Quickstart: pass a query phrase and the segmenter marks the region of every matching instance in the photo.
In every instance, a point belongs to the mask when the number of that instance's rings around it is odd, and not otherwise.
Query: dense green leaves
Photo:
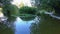
[[[59,1],[60,2],[59,0],[34,0],[35,2],[35,4],[33,4],[39,8],[40,7],[42,9],[54,8],[51,6],[53,5],[59,6],[60,5]]]
[[[8,5],[4,7],[3,10],[5,15],[18,15],[18,11],[19,11],[17,6],[13,5]]]
[[[2,4],[3,11],[4,15],[10,15],[10,12],[8,11],[11,11],[10,8],[11,10],[10,6],[11,8],[10,4],[11,6],[11,1],[14,1],[12,0],[0,0],[0,6]],[[13,9],[12,8],[12,10],[13,10]]]
[[[30,7],[24,6],[26,7],[21,7],[19,10],[20,13],[27,14],[36,14],[37,10],[37,8],[31,7]]]
[[[0,0],[0,3],[4,4],[2,5],[10,4],[11,1],[14,1],[12,0]]]
[[[31,4],[35,4],[33,5],[36,6],[40,11],[40,9],[49,10],[53,10],[54,9],[57,14],[60,14],[60,0],[32,0],[36,2]]]

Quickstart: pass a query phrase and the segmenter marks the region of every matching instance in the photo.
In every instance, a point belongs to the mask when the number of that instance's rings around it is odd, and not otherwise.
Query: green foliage
[[[20,13],[27,14],[36,14],[37,10],[37,8],[31,7],[23,6],[25,7],[22,7],[19,9]]]
[[[60,7],[60,1],[58,0],[32,0],[36,2],[33,4],[39,8],[39,9],[43,9],[48,10],[46,9],[51,10],[53,9],[51,8],[55,8],[51,6],[54,5]]]
[[[18,15],[18,11],[19,11],[17,6],[13,5],[7,5],[3,7],[3,13],[8,16],[11,15]]]
[[[10,15],[10,11],[13,11],[13,7],[10,6],[12,6],[11,3],[13,0],[0,0],[0,7],[2,5],[4,15]]]
[[[0,0],[0,3],[4,4],[2,5],[11,4],[10,2],[14,0]]]

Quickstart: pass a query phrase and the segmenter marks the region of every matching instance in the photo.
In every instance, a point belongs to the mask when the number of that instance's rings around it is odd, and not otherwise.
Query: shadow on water
[[[60,34],[60,20],[54,18],[49,15],[47,15],[43,14],[42,16],[41,14],[41,19],[39,23],[37,24],[33,23],[35,24],[32,24],[30,30],[31,30],[31,34]]]
[[[34,19],[26,21],[23,20],[19,17],[12,17],[14,16],[9,17],[7,21],[2,23],[0,23],[0,34],[60,34],[60,20],[54,18],[49,15],[42,14],[42,16],[41,14],[39,18],[37,15]],[[3,25],[3,23],[4,23],[4,24]]]

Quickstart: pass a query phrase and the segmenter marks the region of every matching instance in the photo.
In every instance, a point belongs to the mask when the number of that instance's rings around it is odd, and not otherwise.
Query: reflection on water
[[[35,23],[31,25],[31,29],[29,30],[31,30],[31,34],[60,34],[60,20],[50,17],[52,16],[46,15],[42,15],[41,18],[40,22],[37,24],[35,24]]]
[[[21,20],[18,16],[17,18],[14,25],[15,25],[15,34],[29,34],[30,32],[29,28],[30,24],[25,21]]]
[[[36,22],[34,20],[28,21],[23,21],[21,18],[17,17],[15,23],[14,22],[15,28],[15,34],[30,34],[30,28],[29,28],[31,24],[31,23]]]
[[[7,22],[5,22],[5,24],[2,23],[0,23],[0,34],[60,34],[60,20],[53,18],[51,16],[48,15],[45,15],[44,14],[40,16],[40,19],[39,19],[38,15],[37,17],[35,17],[35,19],[32,20],[29,20],[29,21],[25,21],[18,17],[9,17]],[[7,26],[10,25],[10,27]],[[39,20],[41,20],[39,21]],[[6,25],[7,24],[7,25]]]
[[[35,19],[29,21],[24,21],[22,19],[18,17],[8,17],[8,18],[6,22],[2,22],[2,23],[4,26],[0,26],[1,28],[4,27],[3,29],[0,30],[1,31],[2,30],[1,34],[4,32],[5,33],[5,30],[6,32],[9,31],[8,33],[5,34],[9,34],[10,33],[10,34],[14,34],[15,33],[15,34],[30,34],[30,25],[31,25],[31,23],[35,23],[37,21],[37,22],[40,22],[38,21],[38,17],[35,17]],[[6,29],[8,29],[7,31]],[[5,26],[5,25],[7,25]],[[6,27],[6,28],[5,28]],[[11,30],[11,31],[10,31]],[[11,32],[11,33],[10,32]]]

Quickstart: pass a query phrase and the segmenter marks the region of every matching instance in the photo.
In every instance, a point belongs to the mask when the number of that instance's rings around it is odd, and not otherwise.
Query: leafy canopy
[[[32,4],[35,4],[33,5],[41,9],[50,9],[54,8],[53,5],[59,7],[60,7],[60,0],[32,0],[36,2],[35,3],[33,2]]]
[[[36,14],[37,10],[37,8],[25,6],[23,8],[22,6],[19,10],[20,13],[25,14]]]

